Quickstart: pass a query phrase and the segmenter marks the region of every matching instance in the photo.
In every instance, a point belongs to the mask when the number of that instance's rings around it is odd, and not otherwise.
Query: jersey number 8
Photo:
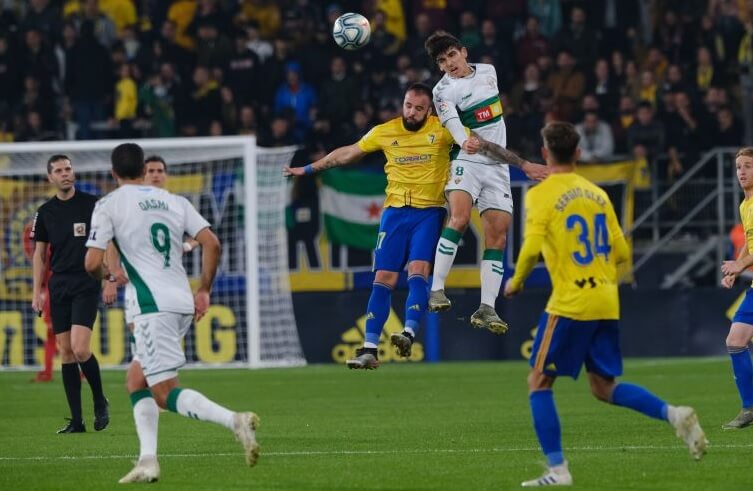
[[[576,251],[571,255],[576,263],[584,266],[592,263],[595,255],[602,255],[607,262],[611,248],[605,214],[601,213],[594,216],[593,225],[593,240],[591,242],[589,224],[583,216],[575,214],[567,217],[566,225],[568,230],[572,230],[577,226],[579,230],[578,240],[582,247],[583,251]]]

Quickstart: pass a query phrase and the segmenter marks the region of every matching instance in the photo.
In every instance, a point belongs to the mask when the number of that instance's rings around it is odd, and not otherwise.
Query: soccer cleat
[[[430,291],[427,310],[431,312],[441,312],[446,311],[450,309],[452,304],[445,294],[444,290]]]
[[[563,464],[549,468],[541,477],[535,479],[522,482],[520,486],[524,487],[556,486],[568,486],[572,485],[573,481],[566,462]]]
[[[378,368],[380,364],[378,357],[378,352],[376,348],[369,348],[363,347],[357,349],[355,358],[347,360],[346,365],[351,369],[365,369],[369,370]]]
[[[77,433],[81,433],[86,432],[86,429],[83,421],[76,422],[69,418],[65,418],[69,421],[65,426],[57,431],[57,434]]]
[[[53,380],[53,376],[52,373],[47,372],[43,371],[39,371],[36,375],[32,381],[33,382],[49,382]]]
[[[106,399],[103,400],[105,401],[95,404],[94,411],[94,427],[95,431],[100,431],[104,429],[108,426],[109,422],[109,401]]]
[[[256,439],[256,430],[260,421],[259,417],[254,412],[245,412],[243,413],[235,413],[233,416],[233,430],[237,440],[241,442],[245,450],[245,459],[248,466],[253,467],[256,463],[258,459],[260,451],[260,447]]]
[[[160,475],[160,468],[156,456],[149,457],[143,457],[137,462],[133,469],[118,481],[120,484],[135,483],[149,483],[157,481]]]
[[[683,440],[688,447],[690,454],[695,460],[699,460],[705,455],[708,442],[702,429],[699,423],[698,418],[693,408],[685,406],[675,407],[671,405],[668,409],[668,419],[670,423],[676,430],[676,435]]]
[[[508,328],[508,324],[499,317],[492,306],[481,304],[479,308],[471,317],[470,321],[472,326],[476,328],[485,328],[495,334],[503,334],[507,332]]]
[[[740,429],[744,428],[753,424],[753,408],[743,408],[734,419],[727,423],[722,425],[722,429],[728,430],[733,429]]]
[[[402,357],[407,358],[411,357],[411,351],[414,338],[408,332],[404,331],[400,333],[395,333],[391,334],[390,339],[392,345],[395,346],[397,354]]]

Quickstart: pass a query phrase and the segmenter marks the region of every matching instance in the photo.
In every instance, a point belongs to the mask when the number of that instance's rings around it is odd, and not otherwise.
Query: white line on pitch
[[[343,450],[319,451],[262,452],[262,457],[282,457],[344,455],[383,455],[416,454],[462,454],[485,453],[501,453],[531,451],[539,451],[539,447],[522,447],[516,448],[462,449],[418,449],[396,450]],[[84,455],[82,456],[30,456],[24,457],[0,456],[0,461],[39,461],[62,460],[93,460],[116,459],[135,459],[136,455]],[[623,446],[585,446],[564,448],[563,451],[611,451],[634,450],[664,450],[679,449],[683,447],[676,445],[627,445]],[[159,458],[193,458],[216,457],[236,457],[242,454],[238,452],[232,453],[202,453],[180,454],[160,454]],[[740,448],[753,448],[753,444],[726,444],[722,445],[710,445],[710,449],[719,448],[731,449]]]

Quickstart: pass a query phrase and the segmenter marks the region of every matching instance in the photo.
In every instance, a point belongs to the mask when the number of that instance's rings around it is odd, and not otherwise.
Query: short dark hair
[[[409,86],[406,92],[416,92],[417,94],[426,95],[429,99],[431,103],[433,96],[432,90],[429,86],[425,84],[420,82],[416,82]]]
[[[123,143],[114,148],[111,155],[111,162],[113,171],[118,177],[126,179],[138,179],[142,177],[144,173],[144,155],[143,150],[137,143]]]
[[[636,110],[645,109],[647,109],[653,112],[654,108],[652,104],[646,100],[642,100],[637,106]]]
[[[424,45],[426,51],[433,62],[436,62],[438,57],[453,48],[460,50],[465,46],[455,37],[451,34],[443,30],[439,30],[428,37]]]
[[[543,139],[545,146],[553,160],[559,164],[569,164],[574,162],[577,148],[579,143],[580,137],[575,128],[571,123],[567,122],[556,121],[546,125],[541,131],[541,135]]]
[[[157,155],[150,155],[152,156],[148,156],[144,161],[144,165],[145,164],[152,162],[158,162],[162,164],[163,168],[164,171],[167,172],[167,165],[165,161],[161,156]]]
[[[63,160],[67,160],[70,162],[71,160],[67,155],[63,154],[55,154],[50,157],[49,158],[47,162],[47,173],[50,174],[52,173],[52,164],[59,161]]]

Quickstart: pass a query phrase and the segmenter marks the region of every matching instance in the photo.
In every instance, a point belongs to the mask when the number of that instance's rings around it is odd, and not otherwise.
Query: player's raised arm
[[[337,148],[321,159],[315,162],[302,167],[291,168],[287,167],[283,168],[283,176],[287,177],[292,176],[299,176],[316,173],[330,168],[337,167],[353,163],[361,159],[367,152],[363,151],[357,143]]]
[[[536,180],[543,180],[549,175],[550,171],[546,166],[532,163],[524,159],[516,154],[493,142],[486,140],[474,132],[471,132],[471,140],[475,139],[478,140],[479,153],[498,160],[502,163],[514,166],[519,168],[530,178]]]

